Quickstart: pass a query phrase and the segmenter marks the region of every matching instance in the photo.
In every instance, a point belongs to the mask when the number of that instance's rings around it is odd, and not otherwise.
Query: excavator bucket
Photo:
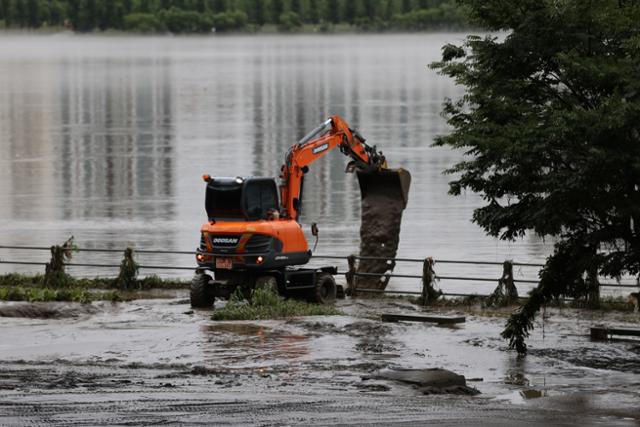
[[[399,168],[397,169],[386,169],[379,171],[368,172],[364,171],[358,171],[357,175],[361,192],[361,199],[367,199],[370,194],[383,195],[396,199],[401,199],[403,202],[402,209],[406,207],[408,200],[408,195],[411,179],[410,173],[406,169]]]
[[[408,171],[401,169],[390,169],[371,172],[358,171],[357,175],[361,191],[361,203],[360,256],[365,258],[358,261],[357,272],[362,274],[357,276],[357,289],[385,289],[390,277],[384,275],[392,272],[395,266],[392,260],[396,256],[399,240],[402,213],[407,204],[411,177]],[[371,257],[379,259],[365,259]]]

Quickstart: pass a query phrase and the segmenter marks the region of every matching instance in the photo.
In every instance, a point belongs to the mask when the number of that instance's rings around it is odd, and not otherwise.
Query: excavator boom
[[[347,171],[357,170],[364,173],[381,171],[388,169],[383,154],[376,151],[375,147],[370,147],[358,132],[349,128],[348,124],[338,116],[334,115],[322,123],[288,150],[284,164],[281,168],[281,183],[280,188],[282,208],[287,218],[298,220],[301,210],[302,189],[304,176],[309,170],[309,165],[323,157],[335,148],[340,148],[341,152],[352,159]]]

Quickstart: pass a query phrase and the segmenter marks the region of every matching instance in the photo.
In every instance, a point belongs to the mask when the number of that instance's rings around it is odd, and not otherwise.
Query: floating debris
[[[478,390],[472,387],[467,386],[465,377],[448,370],[437,368],[429,369],[384,370],[376,374],[376,378],[383,379],[392,380],[411,384],[419,388],[423,394],[447,394],[470,395],[481,394]]]

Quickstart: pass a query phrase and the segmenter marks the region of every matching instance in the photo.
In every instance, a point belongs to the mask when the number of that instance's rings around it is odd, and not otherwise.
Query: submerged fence
[[[312,255],[313,260],[340,260],[347,263],[348,267],[347,271],[339,271],[338,275],[345,276],[349,288],[354,296],[359,293],[399,294],[417,295],[426,298],[426,291],[437,282],[447,282],[451,281],[480,283],[489,282],[497,284],[502,283],[514,287],[520,284],[536,285],[539,280],[527,279],[516,279],[513,274],[512,267],[522,267],[543,268],[543,263],[523,263],[507,260],[503,262],[441,259],[428,258],[395,258],[328,255]],[[358,288],[358,277],[373,277],[416,279],[419,289],[415,291],[371,289]],[[434,265],[492,266],[502,267],[502,276],[490,277],[484,277],[457,275],[438,275],[434,270]],[[398,263],[418,264],[423,271],[419,274],[409,274],[388,272],[382,273],[375,273],[359,272],[356,265],[358,260],[375,260],[387,263],[394,266]],[[196,270],[196,265],[188,266],[161,265],[147,264],[142,263],[137,266],[141,270],[155,271],[164,270],[179,270],[192,271]],[[51,251],[51,247],[39,246],[22,246],[0,245],[0,251],[10,251],[12,257],[17,252]],[[118,271],[120,263],[109,263],[65,262],[66,267],[98,268],[111,269]],[[133,250],[137,254],[168,255],[196,255],[196,251],[162,250]],[[48,261],[34,261],[14,259],[9,261],[0,255],[0,264],[34,266],[45,266]],[[73,248],[73,252],[100,253],[124,253],[125,249],[91,248]],[[599,287],[604,288],[633,288],[638,289],[640,285],[636,283],[600,282]],[[488,294],[452,292],[442,291],[438,292],[444,296],[461,297],[478,296],[488,298]]]

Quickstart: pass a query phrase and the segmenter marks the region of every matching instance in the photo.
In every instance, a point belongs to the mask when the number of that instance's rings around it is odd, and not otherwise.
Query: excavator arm
[[[281,168],[281,182],[280,186],[281,204],[284,213],[287,218],[298,220],[301,211],[302,193],[304,176],[309,170],[309,165],[323,157],[335,148],[340,148],[341,152],[352,159],[347,168],[349,172],[356,170],[368,172],[380,171],[388,168],[383,154],[376,151],[375,147],[368,146],[363,138],[355,131],[349,128],[348,124],[338,116],[334,115],[322,123],[297,143],[291,147],[287,153],[284,164]]]

